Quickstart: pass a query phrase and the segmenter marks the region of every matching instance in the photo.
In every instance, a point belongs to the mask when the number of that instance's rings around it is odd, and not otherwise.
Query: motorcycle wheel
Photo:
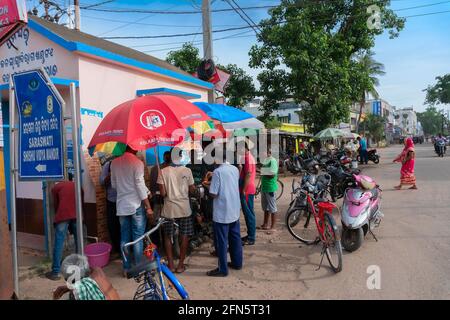
[[[364,237],[364,233],[362,228],[354,229],[349,229],[344,226],[343,225],[342,230],[341,242],[345,250],[349,252],[353,252],[360,248],[362,244]]]
[[[379,162],[379,156],[374,156],[373,162],[376,164],[380,163]]]

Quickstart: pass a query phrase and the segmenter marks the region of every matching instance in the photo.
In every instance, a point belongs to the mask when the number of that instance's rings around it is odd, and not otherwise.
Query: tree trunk
[[[360,106],[359,115],[357,121],[356,129],[356,133],[359,133],[359,127],[363,110],[366,101],[365,96],[366,98],[365,92],[364,92],[360,101]]]

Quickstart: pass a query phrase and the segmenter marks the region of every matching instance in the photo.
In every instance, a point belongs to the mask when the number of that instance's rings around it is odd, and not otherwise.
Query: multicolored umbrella
[[[127,145],[136,150],[145,150],[160,145],[173,146],[183,141],[185,137],[187,128],[192,127],[195,132],[203,133],[211,129],[210,118],[200,109],[188,101],[178,97],[162,95],[152,95],[150,96],[144,96],[124,103],[116,107],[102,120],[89,144],[89,150],[91,155],[96,152],[107,152],[119,155],[124,151]]]

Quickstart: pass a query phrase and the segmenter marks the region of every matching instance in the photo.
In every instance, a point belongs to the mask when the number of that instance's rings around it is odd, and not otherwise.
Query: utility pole
[[[80,9],[79,0],[74,0],[75,14],[75,30],[80,30]]]
[[[202,14],[203,36],[203,41],[204,59],[206,60],[211,59],[212,61],[213,57],[212,36],[211,17],[210,0],[202,0]],[[214,103],[215,101],[214,93],[214,89],[210,89],[212,90],[208,90],[208,103]]]
[[[45,17],[46,20],[49,20],[49,11],[50,5],[48,1],[44,1],[44,5]]]

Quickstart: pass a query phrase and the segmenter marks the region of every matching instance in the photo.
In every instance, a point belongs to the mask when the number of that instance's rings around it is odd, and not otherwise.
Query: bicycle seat
[[[126,274],[128,279],[135,278],[137,277],[144,272],[151,272],[152,270],[156,270],[158,266],[156,260],[152,261],[147,260],[149,259],[144,258],[140,263],[127,270]]]

